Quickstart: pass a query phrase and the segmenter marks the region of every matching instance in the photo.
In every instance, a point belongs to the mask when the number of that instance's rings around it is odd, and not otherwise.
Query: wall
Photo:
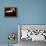
[[[8,41],[7,37],[9,33],[10,32],[18,32],[17,29],[17,25],[20,24],[46,24],[46,0],[0,0],[0,44],[3,44],[1,43],[5,44],[6,43],[7,45]],[[6,7],[10,7],[8,6],[13,6],[18,8],[18,17],[17,18],[13,17],[15,18],[5,18],[4,15],[4,8]],[[17,43],[17,40],[16,41]]]

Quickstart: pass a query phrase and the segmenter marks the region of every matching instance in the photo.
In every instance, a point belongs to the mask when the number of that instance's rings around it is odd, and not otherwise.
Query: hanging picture
[[[17,17],[17,8],[15,7],[6,7],[5,10],[5,17]]]

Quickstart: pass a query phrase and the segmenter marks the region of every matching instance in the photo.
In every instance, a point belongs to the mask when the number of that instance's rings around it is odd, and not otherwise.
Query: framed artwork
[[[5,11],[5,17],[17,17],[17,8],[15,7],[6,7],[4,11]]]

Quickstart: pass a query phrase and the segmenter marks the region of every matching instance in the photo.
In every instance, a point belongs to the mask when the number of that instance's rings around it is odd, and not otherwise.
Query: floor
[[[12,46],[46,46],[46,42],[44,41],[36,41],[32,42],[31,40],[25,41],[26,40],[21,40],[19,44],[15,44]],[[0,46],[9,46],[6,44],[0,44]],[[10,46],[11,46],[11,45],[10,44]]]
[[[8,46],[8,44],[0,44],[0,46]],[[16,45],[9,45],[12,46],[18,46],[18,44],[14,44]]]
[[[46,42],[44,41],[36,41],[32,42],[31,40],[26,41],[22,40],[21,40],[20,44],[21,42],[20,46],[46,46]]]

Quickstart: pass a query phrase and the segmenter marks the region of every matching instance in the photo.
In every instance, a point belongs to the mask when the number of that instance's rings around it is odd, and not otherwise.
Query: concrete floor
[[[27,40],[29,41],[21,40],[19,44],[15,44],[14,46],[46,46],[46,42],[44,41],[35,41]],[[0,46],[8,46],[8,44],[0,44]],[[11,45],[10,44],[10,46],[11,46]]]
[[[8,46],[8,44],[0,44],[0,46]],[[18,46],[18,44],[14,44],[16,45],[9,45],[12,46]]]
[[[20,45],[21,46],[46,46],[46,42],[44,41],[33,41],[29,40],[27,41],[21,40]]]

